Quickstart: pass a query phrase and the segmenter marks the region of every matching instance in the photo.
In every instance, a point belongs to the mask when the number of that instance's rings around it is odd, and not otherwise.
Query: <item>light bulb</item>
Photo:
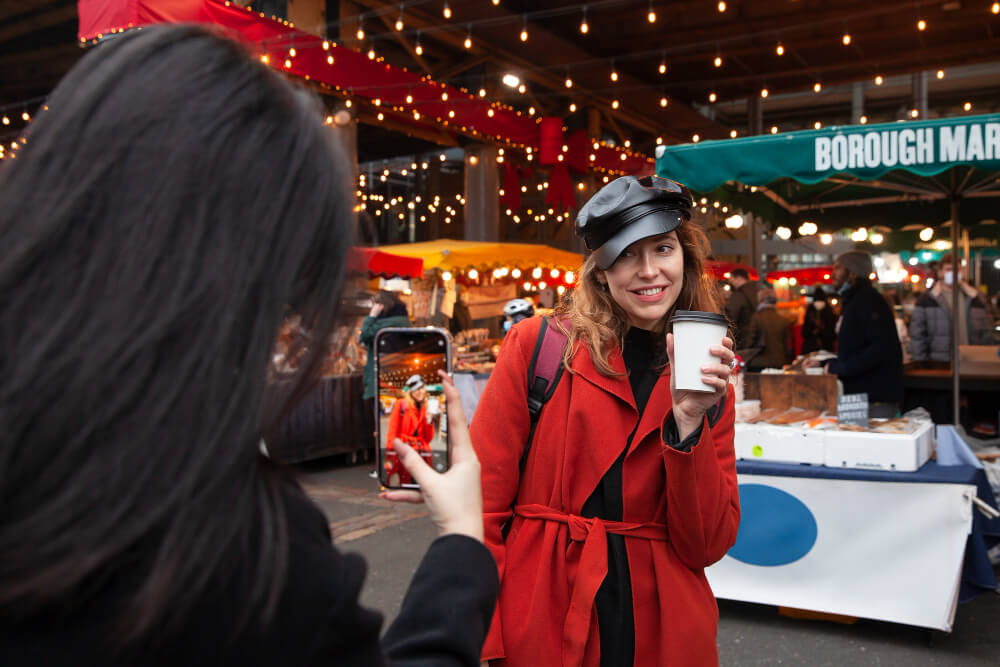
[[[717,66],[717,68],[722,66],[722,60],[721,56],[716,56],[714,59],[713,63],[716,68]]]
[[[582,34],[587,34],[589,31],[589,26],[586,20],[587,19],[583,19],[580,24],[579,29]]]
[[[820,82],[816,82],[813,87],[814,93],[818,93],[822,90],[822,86]]]
[[[922,19],[919,19],[917,23],[917,28],[919,31],[923,31],[926,29],[927,25],[926,26],[926,21]]]
[[[469,49],[471,49],[472,45],[472,41],[470,36],[467,36],[464,41],[463,44],[464,48]]]
[[[820,240],[822,244],[827,245],[831,244],[833,240],[833,234],[825,233],[820,235]]]
[[[859,119],[860,124],[867,124],[868,120],[867,116],[866,115],[862,115]]]
[[[402,31],[404,28],[404,24],[401,16],[400,18],[398,18],[394,25],[395,30],[398,31]]]
[[[966,111],[970,111],[972,108],[972,104],[969,102],[965,102],[963,106],[963,110]]]
[[[720,2],[718,2],[717,7],[718,12],[722,13],[726,11],[727,7],[725,2],[720,0]]]
[[[610,74],[610,78],[612,82],[617,82],[619,77],[618,78],[618,74],[616,70],[612,70]]]
[[[717,96],[715,92],[711,92],[708,98],[710,103],[712,103],[716,102],[717,98]]]
[[[445,19],[450,19],[452,15],[452,11],[449,6],[447,2],[445,2],[443,7],[442,14]]]
[[[657,18],[655,11],[651,9],[648,13],[647,15],[647,19],[649,23],[655,23]]]
[[[767,88],[762,88],[760,92],[760,94],[761,98],[765,98],[768,96],[769,92]]]
[[[778,127],[776,126],[772,126],[770,129],[771,134],[777,134],[778,132]]]
[[[570,88],[573,86],[573,82],[571,78],[567,76],[565,79],[564,84],[566,88]]]
[[[527,41],[529,36],[528,33],[526,26],[523,26],[519,36],[522,42],[526,42]]]
[[[661,62],[659,66],[658,70],[660,74],[665,74],[667,71],[667,66],[666,62]]]
[[[938,70],[936,74],[936,75],[939,80],[944,78],[945,75],[944,70]]]
[[[288,52],[290,57],[296,57],[296,49],[293,47],[291,47]]]
[[[776,51],[777,55],[781,56],[784,55],[785,50],[782,44],[779,42],[776,47]]]
[[[845,32],[843,35],[842,40],[843,45],[850,45],[851,41],[851,37],[850,34]]]
[[[933,237],[934,233],[934,229],[930,227],[924,227],[919,233],[919,237],[921,241],[926,242],[930,241]]]
[[[660,106],[665,108],[666,107],[667,107],[669,102],[667,96],[666,98],[665,96],[660,98]]]
[[[775,231],[775,235],[784,240],[788,240],[791,236],[792,231],[788,228],[783,226],[779,226]]]
[[[730,131],[730,137],[732,138],[736,138],[738,134],[737,130],[734,129]]]
[[[619,107],[619,101],[616,99],[612,101],[611,105],[613,109],[618,109]]]
[[[694,143],[698,143],[700,140],[700,135],[696,134],[692,135],[692,142]]]
[[[418,42],[415,47],[415,52],[418,56],[423,54],[423,50],[422,46]]]
[[[365,34],[364,30],[360,27],[359,27],[356,33],[356,36],[358,40],[364,40]]]
[[[874,79],[875,84],[879,86],[883,84],[884,80],[882,76],[881,75],[877,75]]]

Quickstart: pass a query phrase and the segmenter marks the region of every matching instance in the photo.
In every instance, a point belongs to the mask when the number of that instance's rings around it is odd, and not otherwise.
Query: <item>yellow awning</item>
[[[486,242],[441,239],[425,242],[380,246],[380,250],[398,255],[423,258],[425,269],[455,270],[471,267],[479,269],[507,266],[524,268],[543,267],[557,267],[562,269],[577,270],[583,262],[583,255],[537,244]]]

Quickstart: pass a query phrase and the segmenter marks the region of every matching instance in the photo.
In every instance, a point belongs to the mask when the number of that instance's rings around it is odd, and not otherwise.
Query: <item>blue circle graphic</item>
[[[727,555],[744,563],[761,566],[778,566],[790,564],[804,557],[813,547],[817,538],[818,528],[814,515],[802,501],[789,493],[771,486],[759,484],[739,484],[741,518],[737,540]]]

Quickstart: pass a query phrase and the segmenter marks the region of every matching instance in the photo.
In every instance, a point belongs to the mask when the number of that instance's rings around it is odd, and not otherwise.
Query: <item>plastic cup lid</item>
[[[693,322],[715,324],[728,327],[729,322],[725,317],[719,314],[710,312],[680,310],[675,312],[671,320],[672,323],[685,322]]]

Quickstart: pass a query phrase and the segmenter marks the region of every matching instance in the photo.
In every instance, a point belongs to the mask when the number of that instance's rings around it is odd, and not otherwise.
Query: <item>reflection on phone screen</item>
[[[387,488],[417,488],[415,481],[403,466],[395,450],[394,441],[399,438],[415,449],[429,466],[440,472],[447,470],[449,463],[446,406],[438,370],[448,371],[447,354],[447,341],[443,333],[432,330],[380,331],[376,344],[378,357],[378,428],[380,483]]]

